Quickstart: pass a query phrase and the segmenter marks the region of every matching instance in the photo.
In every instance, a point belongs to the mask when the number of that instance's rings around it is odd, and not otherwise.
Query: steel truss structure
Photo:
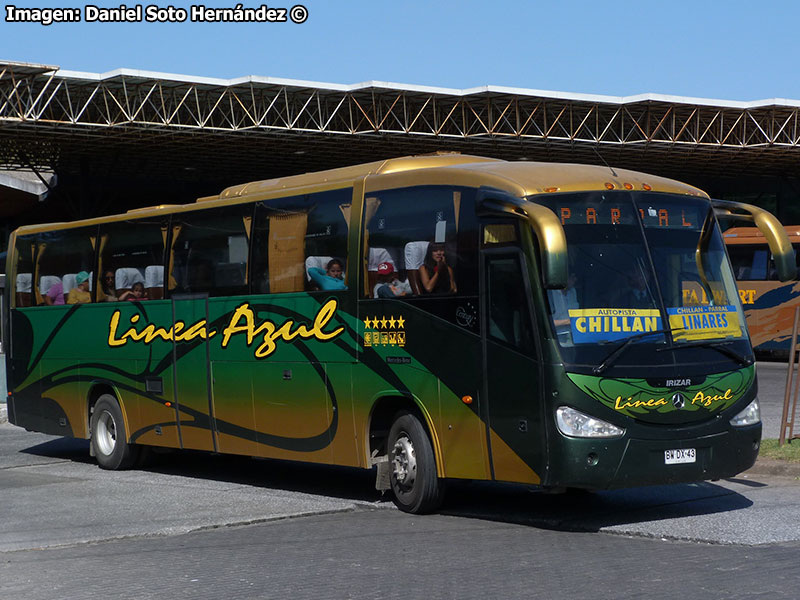
[[[669,174],[674,171],[704,173],[800,176],[800,101],[776,100],[744,103],[649,95],[620,98],[492,87],[458,90],[377,83],[343,86],[254,77],[226,81],[123,70],[100,75],[62,71],[58,67],[0,62],[0,168],[38,167],[67,168],[79,159],[123,164],[133,160],[152,169],[206,169],[270,175],[310,170],[411,153],[449,150],[511,158],[601,162]]]

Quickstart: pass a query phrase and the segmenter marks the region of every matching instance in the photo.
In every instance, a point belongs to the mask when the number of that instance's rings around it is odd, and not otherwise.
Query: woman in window
[[[444,244],[440,243],[432,242],[428,246],[423,264],[419,271],[420,279],[425,293],[456,293],[457,291],[453,269],[447,263],[446,254]]]
[[[118,300],[115,288],[115,272],[109,269],[104,271],[101,281],[101,288],[106,301],[113,302]]]

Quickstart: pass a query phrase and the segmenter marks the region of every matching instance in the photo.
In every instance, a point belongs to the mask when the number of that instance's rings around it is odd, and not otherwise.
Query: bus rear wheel
[[[390,483],[395,503],[399,509],[409,513],[422,514],[434,511],[442,504],[444,493],[443,482],[438,479],[436,469],[435,458],[431,443],[423,426],[415,416],[407,412],[401,412],[396,416],[389,433],[387,447],[391,471]]]
[[[91,443],[94,454],[100,467],[111,470],[123,470],[132,467],[136,462],[140,448],[136,445],[128,443],[121,408],[116,398],[109,394],[104,394],[97,401],[94,407],[91,420]]]

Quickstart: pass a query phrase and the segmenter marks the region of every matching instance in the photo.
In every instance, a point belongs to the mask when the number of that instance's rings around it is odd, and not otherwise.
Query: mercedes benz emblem
[[[671,399],[673,404],[675,408],[680,409],[684,407],[685,403],[685,399],[684,395],[678,392],[673,395]]]

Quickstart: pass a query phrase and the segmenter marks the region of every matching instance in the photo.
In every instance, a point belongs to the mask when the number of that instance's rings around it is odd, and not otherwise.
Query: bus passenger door
[[[209,304],[207,294],[181,294],[172,296],[174,337],[173,346],[173,361],[174,395],[178,415],[179,429],[182,448],[217,451],[214,420],[210,389],[209,350],[207,337]]]
[[[528,279],[523,254],[516,248],[483,250],[482,261],[484,307],[483,311],[484,393],[488,406],[487,418],[494,480],[536,484],[540,482],[544,463],[544,429],[541,398],[541,371],[534,336]]]

